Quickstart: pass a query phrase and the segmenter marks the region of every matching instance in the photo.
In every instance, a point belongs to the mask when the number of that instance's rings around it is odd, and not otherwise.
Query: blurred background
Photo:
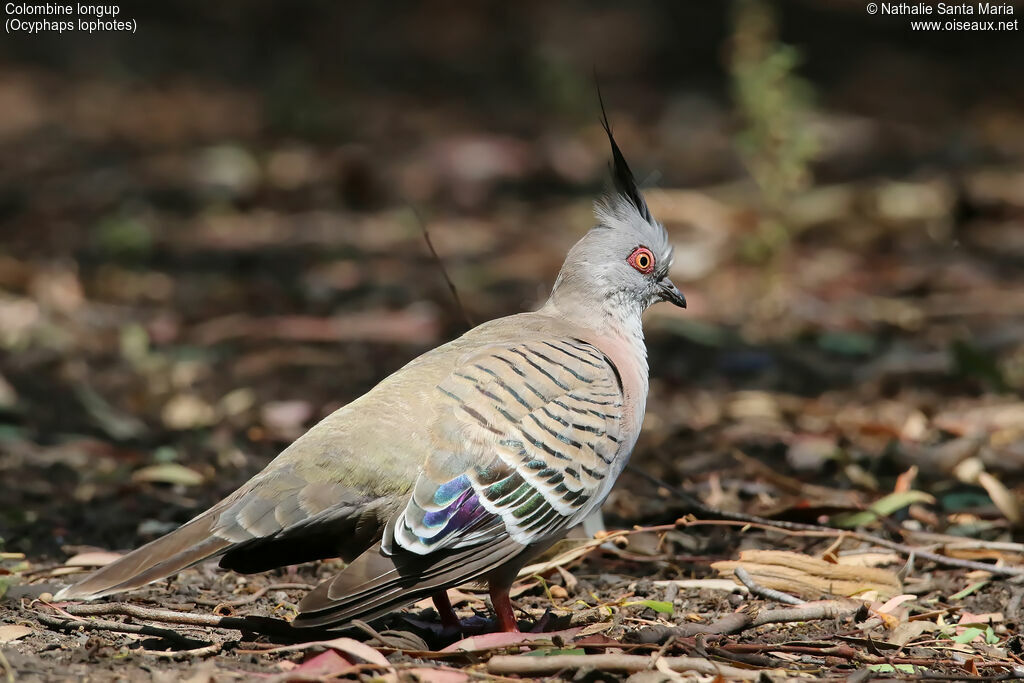
[[[809,521],[864,506],[896,490],[922,489],[899,513],[928,529],[1008,538],[1019,523],[1024,446],[1024,111],[1020,32],[912,32],[907,17],[869,16],[860,1],[706,2],[124,3],[121,18],[136,18],[137,34],[5,36],[0,40],[0,533],[4,550],[55,559],[81,545],[126,549],[174,527],[232,490],[312,424],[415,356],[483,321],[541,304],[569,246],[592,225],[592,200],[607,187],[608,146],[600,127],[593,73],[598,75],[618,141],[676,246],[675,279],[691,304],[686,312],[659,305],[647,315],[652,378],[647,423],[632,465],[717,507]],[[627,472],[605,509],[613,523],[672,520],[683,505],[669,489]],[[460,311],[422,237],[425,226],[462,300]]]

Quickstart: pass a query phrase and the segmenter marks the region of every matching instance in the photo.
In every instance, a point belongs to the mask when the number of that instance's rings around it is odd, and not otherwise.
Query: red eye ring
[[[654,271],[655,263],[655,259],[653,253],[647,248],[642,246],[636,248],[627,259],[628,263],[639,272],[645,274],[649,274]]]

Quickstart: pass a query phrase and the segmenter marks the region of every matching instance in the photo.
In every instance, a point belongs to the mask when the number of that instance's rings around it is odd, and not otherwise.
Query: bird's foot
[[[547,629],[551,622],[553,617],[549,608],[535,623],[533,627],[529,628],[531,633],[542,633]]]
[[[489,589],[492,605],[496,614],[498,630],[504,632],[520,632],[509,595],[509,586],[496,586],[492,583]]]
[[[462,628],[461,623],[454,611],[446,590],[442,590],[432,596],[432,600],[440,618],[441,623],[445,632],[452,631],[462,633]]]

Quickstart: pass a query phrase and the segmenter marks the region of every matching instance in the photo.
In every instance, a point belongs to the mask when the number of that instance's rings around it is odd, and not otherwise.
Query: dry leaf
[[[954,409],[942,412],[934,417],[932,421],[934,426],[945,431],[959,435],[984,435],[991,432],[1006,429],[1024,429],[1024,402],[1009,403],[974,407],[963,409]]]
[[[407,669],[402,672],[403,676],[403,680],[410,680],[429,681],[432,683],[463,683],[471,679],[469,675],[453,668],[442,667],[429,668],[422,667],[418,668]]]
[[[582,629],[578,627],[556,632],[542,633],[499,632],[469,637],[456,642],[444,648],[441,652],[468,652],[513,646],[532,643],[538,641],[551,642],[556,636],[567,642],[577,635]]]
[[[557,567],[563,566],[585,555],[593,549],[620,537],[628,536],[628,532],[621,531],[607,533],[600,538],[589,539],[581,544],[575,545],[547,560],[527,566],[520,570],[518,577],[522,578],[538,574],[543,574]],[[564,545],[568,542],[563,540]]]
[[[365,644],[349,638],[340,637],[335,639],[320,641],[312,641],[293,645],[281,646],[259,650],[260,653],[274,653],[306,650],[315,647],[325,647],[366,662],[386,666],[390,666],[389,662],[380,652]]]
[[[168,428],[174,430],[187,430],[209,426],[217,422],[218,417],[216,409],[202,398],[193,394],[177,394],[168,400],[161,411],[161,419]]]
[[[136,482],[147,482],[173,484],[188,486],[196,486],[202,484],[205,479],[200,473],[177,463],[163,463],[149,466],[136,471],[132,475],[132,480]]]
[[[1004,614],[1000,612],[984,613],[975,614],[968,612],[960,612],[959,617],[958,624],[979,624],[1000,623],[1004,621]]]
[[[577,635],[577,639],[585,638],[585,637],[604,632],[609,630],[614,626],[614,622],[610,621],[598,622],[584,627]]]
[[[818,599],[825,595],[854,596],[873,590],[886,599],[902,593],[901,583],[895,572],[879,568],[845,566],[793,552],[765,550],[745,550],[740,553],[740,560],[716,562],[711,565],[724,576],[733,576],[733,570],[741,563],[756,583],[764,587],[784,591],[808,599]]]
[[[78,554],[68,559],[63,565],[67,567],[101,567],[111,563],[121,558],[122,554],[106,551],[93,551]]]
[[[1020,526],[1022,518],[1020,503],[1016,495],[1007,488],[1004,484],[991,474],[983,471],[977,476],[977,481],[985,490],[996,506],[1009,522],[1015,526]]]
[[[904,566],[906,559],[902,556],[893,552],[866,552],[839,556],[836,563],[840,565],[854,567],[875,567],[891,565],[895,565]]]
[[[314,676],[328,678],[343,676],[356,666],[334,650],[331,649],[313,656],[302,663],[293,670],[307,676]]]
[[[8,625],[0,625],[0,644],[11,642],[31,633],[32,633],[33,629],[26,626],[15,624],[10,624]]]
[[[915,464],[897,477],[893,490],[894,493],[900,493],[912,490],[914,481],[918,475],[919,469]]]
[[[901,594],[891,598],[884,604],[874,609],[875,612],[896,615],[896,609],[905,602],[915,599],[917,596],[910,594]]]
[[[748,593],[749,589],[742,585],[728,579],[713,579],[710,578],[706,579],[661,580],[653,581],[654,586],[661,586],[674,585],[682,589],[698,589],[726,591],[732,593]]]
[[[314,413],[314,407],[310,402],[301,400],[292,400],[288,401],[272,401],[263,405],[260,410],[260,417],[262,424],[276,434],[289,436],[295,438],[301,435],[305,423],[311,419]]]
[[[925,632],[935,631],[939,628],[935,623],[923,620],[918,621],[905,621],[894,628],[888,637],[887,642],[901,646],[905,645]]]
[[[45,574],[50,577],[56,577],[80,573],[83,571],[82,567],[74,566],[64,566],[55,568]]]

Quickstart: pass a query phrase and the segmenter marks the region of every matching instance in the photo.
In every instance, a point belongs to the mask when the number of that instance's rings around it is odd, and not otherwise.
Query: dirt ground
[[[4,45],[0,82],[0,460],[0,667],[8,680],[320,680],[335,677],[449,681],[549,677],[568,680],[865,679],[880,677],[979,680],[1024,677],[1022,491],[1024,487],[1024,144],[1019,88],[1000,87],[1011,63],[1001,37],[986,51],[964,42],[961,63],[944,62],[939,39],[913,44],[882,30],[843,65],[824,48],[848,30],[803,2],[784,6],[782,37],[800,44],[819,103],[809,116],[821,142],[811,183],[786,197],[784,242],[768,255],[758,250],[773,210],[734,150],[735,118],[720,55],[727,20],[711,9],[589,13],[570,2],[564,10],[529,9],[535,23],[484,13],[416,12],[385,27],[408,48],[396,56],[345,43],[346,59],[329,60],[337,11],[318,6],[269,58],[259,48],[279,17],[263,4],[247,18],[249,32],[225,37],[209,28],[234,19],[191,6],[203,27],[151,9],[149,47],[137,43],[75,61],[76,42],[44,54],[38,43]],[[605,510],[610,540],[567,542],[519,582],[513,597],[528,636],[494,637],[485,592],[471,585],[452,592],[465,632],[443,632],[429,604],[307,643],[284,630],[304,592],[340,566],[334,560],[245,577],[203,565],[131,594],[101,600],[99,610],[41,600],[76,574],[177,527],[246,481],[303,431],[420,353],[483,321],[542,303],[568,247],[592,225],[591,202],[604,181],[607,152],[591,101],[590,44],[624,26],[661,37],[598,58],[616,136],[639,177],[660,170],[646,194],[676,245],[675,279],[690,301],[687,311],[655,306],[645,319],[652,383],[643,435]],[[672,81],[656,64],[690,64],[684,46],[655,30],[659,19],[708,30],[689,45],[709,67],[682,66],[687,84]],[[529,39],[568,50],[530,54],[546,68],[495,88],[489,69],[512,68]],[[459,293],[458,306],[422,237],[425,227]],[[421,26],[447,32],[446,49],[415,42]],[[424,63],[434,88],[419,84],[407,65]],[[583,26],[562,42],[553,26]],[[733,579],[738,560],[755,588]],[[185,40],[201,49],[193,59],[176,45]],[[737,515],[757,515],[771,524],[744,524]]]

